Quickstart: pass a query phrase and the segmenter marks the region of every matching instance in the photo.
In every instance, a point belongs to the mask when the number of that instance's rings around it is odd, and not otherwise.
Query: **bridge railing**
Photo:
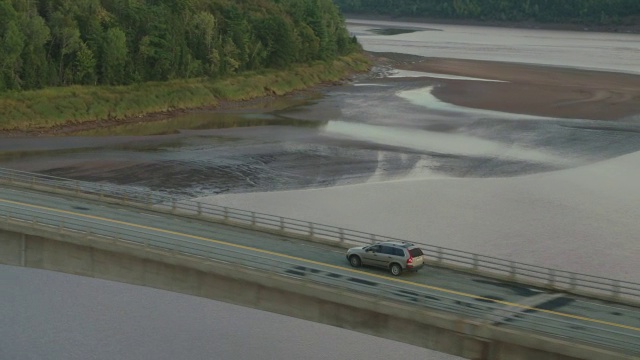
[[[407,241],[401,239],[328,225],[201,202],[189,199],[181,199],[134,187],[87,182],[0,168],[0,182],[47,191],[62,192],[69,195],[84,196],[131,206],[138,206],[179,215],[192,216],[211,221],[250,228],[255,230],[291,236],[313,241],[328,243],[344,247],[366,245],[382,241]],[[418,242],[412,242],[422,248],[426,255],[428,264],[534,286],[636,305],[640,305],[640,284],[631,282],[543,267],[535,265]]]
[[[246,248],[225,247],[196,239],[131,227],[110,224],[106,222],[63,214],[55,214],[44,210],[24,208],[16,205],[6,204],[0,207],[0,228],[10,229],[14,226],[42,230],[68,238],[75,236],[90,242],[111,244],[124,241],[129,247],[137,246],[146,251],[150,250],[161,251],[168,257],[190,256],[209,261],[236,264],[250,264],[252,268],[341,289],[393,300],[476,318],[489,325],[501,325],[562,337],[572,334],[573,338],[583,342],[620,350],[632,354],[640,354],[640,334],[634,331],[627,331],[610,323],[593,321],[585,318],[564,318],[556,313],[528,308],[524,309],[513,308],[498,301],[493,302],[483,298],[472,298],[440,292],[426,292],[422,289],[400,286],[358,273],[337,273],[335,268],[315,264],[311,266],[303,261],[272,258],[260,253],[249,253]]]
[[[5,183],[18,185],[41,189],[48,189],[62,191],[73,194],[95,195],[104,200],[113,200],[121,203],[134,202],[149,204],[160,204],[170,202],[176,198],[132,186],[125,186],[117,185],[101,182],[93,182],[81,181],[64,178],[9,169],[0,168],[0,182]]]

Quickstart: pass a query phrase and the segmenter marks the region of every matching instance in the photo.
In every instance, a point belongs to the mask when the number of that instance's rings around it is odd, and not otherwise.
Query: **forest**
[[[458,19],[488,21],[507,21],[511,22],[526,21],[532,21],[544,23],[573,23],[589,25],[607,25],[616,24],[633,25],[640,22],[640,0],[635,0],[333,0],[344,13],[353,14],[369,14],[450,19]]]
[[[349,37],[341,14],[331,0],[41,0],[0,0],[0,91],[37,89],[55,86],[82,85],[123,85],[152,81],[198,78],[221,78],[233,74],[264,69],[282,69],[295,63],[309,63],[319,60],[330,60],[358,49],[357,40]]]

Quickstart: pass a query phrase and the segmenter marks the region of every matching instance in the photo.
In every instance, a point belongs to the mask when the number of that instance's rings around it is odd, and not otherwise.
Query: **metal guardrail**
[[[249,253],[245,250],[239,250],[192,239],[146,230],[89,219],[7,204],[0,207],[0,228],[19,226],[46,231],[67,236],[76,236],[94,242],[105,241],[109,243],[124,242],[128,245],[163,251],[169,257],[186,256],[195,256],[207,261],[211,261],[236,264],[251,264],[251,267],[264,271],[301,278],[308,281],[380,298],[380,297],[485,320],[489,324],[496,324],[545,334],[620,350],[628,354],[640,354],[640,334],[633,331],[623,331],[616,327],[604,324],[596,324],[578,319],[568,319],[552,314],[528,310],[511,309],[499,304],[489,302],[485,299],[473,299],[387,283],[374,278],[346,273],[341,274],[334,269],[283,259],[270,258],[259,253]]]
[[[382,241],[407,241],[401,239],[294,219],[200,202],[189,199],[181,199],[134,187],[86,182],[0,168],[0,183],[8,183],[25,187],[49,191],[62,191],[68,194],[90,196],[105,201],[112,201],[122,204],[148,208],[180,215],[195,216],[199,218],[269,232],[340,245],[367,245]],[[640,284],[631,282],[549,268],[418,242],[411,242],[424,249],[430,265],[473,273],[502,280],[527,284],[559,291],[636,305],[640,304]]]

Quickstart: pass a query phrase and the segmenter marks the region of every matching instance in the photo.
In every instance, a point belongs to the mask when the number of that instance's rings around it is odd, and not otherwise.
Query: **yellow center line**
[[[586,317],[564,313],[506,301],[492,299],[463,292],[448,289],[375,274],[340,266],[302,258],[275,252],[213,239],[209,238],[172,231],[138,224],[70,211],[8,200],[0,199],[1,202],[33,208],[75,216],[143,229],[200,240],[245,250],[271,255],[278,257],[302,262],[336,269],[366,276],[423,288],[474,299],[487,301],[513,307],[545,313],[578,320],[616,327],[640,332],[640,328]]]

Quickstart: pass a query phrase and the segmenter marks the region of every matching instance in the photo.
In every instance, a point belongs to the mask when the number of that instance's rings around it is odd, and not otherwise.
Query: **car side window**
[[[403,250],[399,248],[393,248],[393,253],[394,251],[393,255],[397,256],[404,257],[404,254],[405,255]]]
[[[381,246],[379,245],[375,245],[377,246],[372,246],[367,250],[374,252],[380,252],[380,250]]]
[[[381,253],[389,255],[394,255],[394,248],[389,246],[381,246]]]

